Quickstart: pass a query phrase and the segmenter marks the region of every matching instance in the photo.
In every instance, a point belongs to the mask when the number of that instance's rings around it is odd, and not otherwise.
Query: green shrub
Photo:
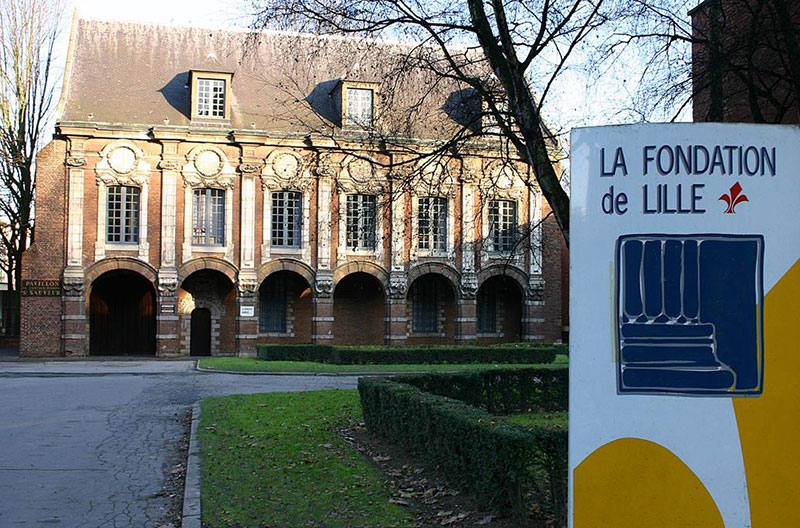
[[[263,344],[257,346],[259,359],[271,361],[312,361],[325,363],[355,365],[360,364],[428,364],[457,363],[517,363],[534,364],[553,363],[556,353],[561,353],[562,345],[546,344],[531,344],[476,345],[472,346],[454,345],[388,346],[387,345],[365,346],[336,346],[309,344],[292,345],[276,344]]]
[[[535,411],[549,412],[567,410],[568,402],[568,368],[543,368],[531,367],[525,368],[504,369],[446,374],[424,374],[405,376],[396,380],[418,387],[424,391],[459,400],[471,405],[480,407],[493,414],[506,414]]]
[[[564,525],[566,516],[567,450],[567,434],[565,430],[543,426],[521,427],[499,420],[485,411],[460,401],[424,391],[397,378],[360,378],[359,389],[365,424],[372,433],[398,444],[414,455],[423,456],[439,466],[449,477],[473,489],[479,499],[492,506],[511,507],[520,518],[524,517],[526,495],[532,494],[537,502],[549,509],[559,526]]]

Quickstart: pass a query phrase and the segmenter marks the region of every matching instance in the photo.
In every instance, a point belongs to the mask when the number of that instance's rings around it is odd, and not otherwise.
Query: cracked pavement
[[[72,361],[68,362],[0,362],[0,526],[143,527],[159,526],[169,504],[161,492],[178,450],[177,442],[185,431],[179,419],[196,400],[211,396],[232,394],[356,388],[356,377],[302,376],[250,376],[196,372],[191,361]]]

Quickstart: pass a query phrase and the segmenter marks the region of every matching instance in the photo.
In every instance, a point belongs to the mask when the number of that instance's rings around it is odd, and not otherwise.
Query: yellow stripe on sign
[[[800,260],[798,260],[764,298],[764,322],[765,350],[763,394],[756,398],[736,398],[734,404],[746,473],[752,524],[752,528],[800,527]]]
[[[588,456],[574,469],[573,510],[574,528],[724,528],[722,518],[714,501],[698,477],[675,455],[663,446],[650,441],[634,438],[622,438],[603,445]]]

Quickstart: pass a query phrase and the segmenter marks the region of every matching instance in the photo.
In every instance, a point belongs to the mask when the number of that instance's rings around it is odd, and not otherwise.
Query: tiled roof
[[[386,135],[432,139],[444,137],[463,122],[465,109],[476,103],[463,103],[464,94],[471,93],[454,82],[420,69],[410,71],[400,66],[408,51],[408,46],[372,40],[266,32],[258,34],[248,47],[248,32],[87,20],[78,20],[71,48],[71,61],[60,121],[152,126],[162,125],[187,126],[191,125],[189,70],[232,72],[230,129],[264,131],[280,135],[301,134],[323,129],[330,132],[337,114],[330,93],[340,79],[381,83],[380,126]]]

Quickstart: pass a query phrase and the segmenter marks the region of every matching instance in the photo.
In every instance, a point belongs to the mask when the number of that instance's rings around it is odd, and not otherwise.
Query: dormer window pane
[[[368,127],[372,126],[373,118],[373,90],[369,89],[351,88],[347,88],[347,123],[354,124],[363,127]]]
[[[197,96],[197,115],[201,117],[225,118],[225,80],[217,79],[200,78],[197,82],[198,93]]]

